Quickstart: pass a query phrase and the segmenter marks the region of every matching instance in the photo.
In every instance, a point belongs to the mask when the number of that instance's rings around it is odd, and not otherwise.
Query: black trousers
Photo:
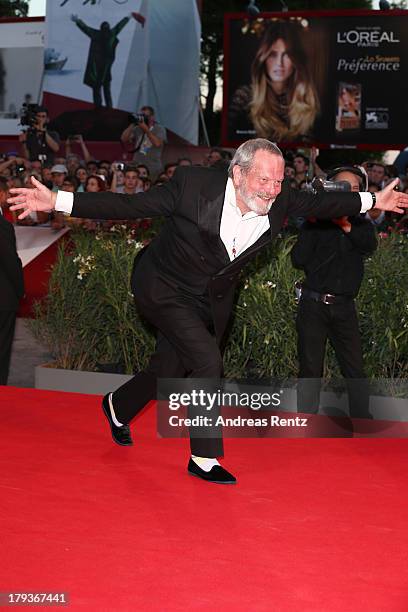
[[[93,87],[93,98],[94,104],[96,108],[102,107],[102,98],[101,89],[103,89],[104,96],[105,100],[105,106],[108,108],[112,108],[112,99],[110,87],[110,82],[107,82],[102,85],[97,85]]]
[[[11,354],[13,340],[15,328],[16,315],[16,311],[0,311],[0,385],[6,385],[8,378]]]
[[[129,423],[143,408],[151,400],[156,399],[158,378],[181,378],[185,377],[218,379],[222,377],[223,371],[222,357],[212,327],[212,319],[209,301],[196,298],[178,296],[176,300],[166,301],[159,305],[146,304],[137,302],[138,308],[149,321],[158,328],[156,348],[145,371],[140,372],[113,393],[113,403],[116,415],[119,421],[125,424]],[[206,437],[200,437],[196,429],[193,436],[190,429],[190,444],[192,454],[208,457],[218,457],[223,455],[223,445],[221,428],[214,428],[209,436],[206,430]],[[196,416],[191,408],[188,416]]]
[[[333,346],[340,368],[342,375],[347,381],[350,415],[355,417],[367,415],[369,406],[369,396],[368,387],[364,370],[361,341],[356,310],[354,300],[333,304],[326,304],[302,297],[298,307],[296,323],[298,338],[297,343],[299,364],[298,407],[298,412],[318,413],[320,390],[320,379],[322,378],[327,341]]]

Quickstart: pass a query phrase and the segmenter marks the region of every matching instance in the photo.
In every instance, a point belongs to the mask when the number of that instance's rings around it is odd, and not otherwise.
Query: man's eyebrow
[[[284,177],[276,178],[268,177],[267,175],[257,174],[258,178],[269,180],[278,181],[276,180],[283,181],[284,179]]]

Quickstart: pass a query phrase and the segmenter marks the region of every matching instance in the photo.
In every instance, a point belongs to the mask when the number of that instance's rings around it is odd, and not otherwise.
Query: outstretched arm
[[[315,216],[319,218],[332,218],[336,217],[356,215],[371,209],[372,203],[372,196],[370,193],[330,192],[320,192],[316,195],[291,189],[289,195],[290,202],[289,207],[289,214],[297,216],[306,217]],[[395,212],[401,214],[408,205],[408,194],[393,190],[399,184],[399,179],[395,179],[381,191],[376,194],[376,202],[373,209]],[[362,205],[366,198],[370,205]]]
[[[85,33],[87,35],[91,37],[99,32],[98,31],[97,29],[91,28],[84,23],[77,15],[74,14],[69,18],[77,25],[79,29]]]
[[[130,20],[130,17],[125,17],[114,26],[111,30],[111,32],[115,34],[116,37],[120,32]]]
[[[113,219],[133,219],[171,215],[174,210],[183,190],[186,177],[186,171],[180,167],[175,173],[174,177],[167,183],[153,188],[146,192],[129,195],[105,192],[68,194],[67,192],[59,192],[57,201],[57,193],[52,192],[33,177],[31,179],[34,189],[16,188],[9,190],[13,197],[8,199],[8,203],[12,204],[11,210],[20,210],[19,219],[24,219],[33,211],[37,212],[41,211],[49,212],[55,209],[62,212],[67,212],[75,217],[86,218]],[[70,200],[68,206],[62,201],[66,199]]]

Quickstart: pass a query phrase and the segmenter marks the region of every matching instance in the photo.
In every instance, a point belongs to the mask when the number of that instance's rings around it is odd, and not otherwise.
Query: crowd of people
[[[90,153],[86,143],[80,134],[67,138],[65,145],[61,145],[58,136],[55,132],[53,143],[57,141],[57,150],[53,150],[52,163],[45,162],[41,159],[30,159],[31,155],[26,146],[27,138],[20,139],[22,151],[16,151],[0,154],[0,175],[5,188],[22,187],[31,187],[30,177],[33,176],[54,192],[61,190],[69,192],[102,192],[109,191],[131,195],[140,192],[145,192],[170,180],[178,166],[191,166],[194,162],[186,155],[163,165],[160,158],[156,158],[156,163],[159,159],[161,165],[152,171],[151,164],[135,158],[131,161],[115,160],[95,160]],[[81,225],[88,229],[95,229],[95,222],[79,219],[66,220],[63,215],[56,213],[50,215],[42,213],[35,213],[23,221],[17,220],[17,215],[9,210],[5,201],[1,206],[5,216],[10,222],[26,225],[49,225],[58,230],[67,223]],[[202,166],[223,165],[227,168],[231,155],[228,151],[218,148],[213,148],[203,157]],[[81,149],[81,155],[72,153],[72,143],[77,143]],[[131,138],[127,132],[124,138]]]
[[[58,134],[52,133],[59,149],[54,152],[52,164],[36,159],[30,159],[24,140],[22,140],[22,152],[15,151],[0,155],[0,175],[4,188],[30,186],[30,175],[34,176],[53,191],[61,190],[71,192],[100,192],[109,191],[126,194],[132,194],[149,190],[156,185],[160,185],[171,179],[177,167],[194,165],[228,167],[232,152],[215,146],[205,153],[200,164],[195,163],[187,156],[181,157],[158,168],[157,172],[152,173],[148,164],[136,161],[126,162],[122,160],[94,160],[81,134],[67,138],[64,145],[60,144]],[[298,151],[286,150],[285,165],[285,175],[293,189],[306,190],[311,189],[311,184],[314,178],[319,177],[325,179],[327,174],[316,162],[317,153],[316,149],[312,149],[307,155],[304,150]],[[3,202],[2,207],[5,217],[14,223],[29,225],[49,225],[58,230],[67,223],[81,225],[90,230],[95,229],[95,222],[81,219],[68,220],[61,214],[48,215],[43,213],[34,214],[28,219],[19,222],[14,212],[8,211],[7,204]],[[369,192],[377,192],[385,186],[398,175],[397,167],[373,160],[365,162],[360,166],[367,175],[366,185]],[[372,210],[365,215],[381,233],[393,229],[403,232],[408,231],[408,223],[404,217],[400,218],[396,215],[386,215],[380,211]],[[400,190],[408,192],[408,174],[400,176]],[[81,148],[81,155],[72,153],[72,145],[75,141]]]

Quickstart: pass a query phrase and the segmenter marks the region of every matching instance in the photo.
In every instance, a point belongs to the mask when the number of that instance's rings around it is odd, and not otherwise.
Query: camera
[[[316,194],[322,191],[331,192],[347,192],[351,191],[351,187],[349,182],[345,181],[335,181],[324,179],[320,177],[315,177],[312,181],[305,186],[305,191]]]
[[[131,113],[132,123],[136,124],[145,123],[147,126],[149,119],[150,118],[146,115],[142,113]]]
[[[119,162],[117,163],[116,164],[116,170],[124,171],[125,167],[125,164],[120,162]]]
[[[20,126],[27,126],[32,129],[36,123],[36,116],[39,108],[38,104],[30,104],[24,103],[20,112]]]

